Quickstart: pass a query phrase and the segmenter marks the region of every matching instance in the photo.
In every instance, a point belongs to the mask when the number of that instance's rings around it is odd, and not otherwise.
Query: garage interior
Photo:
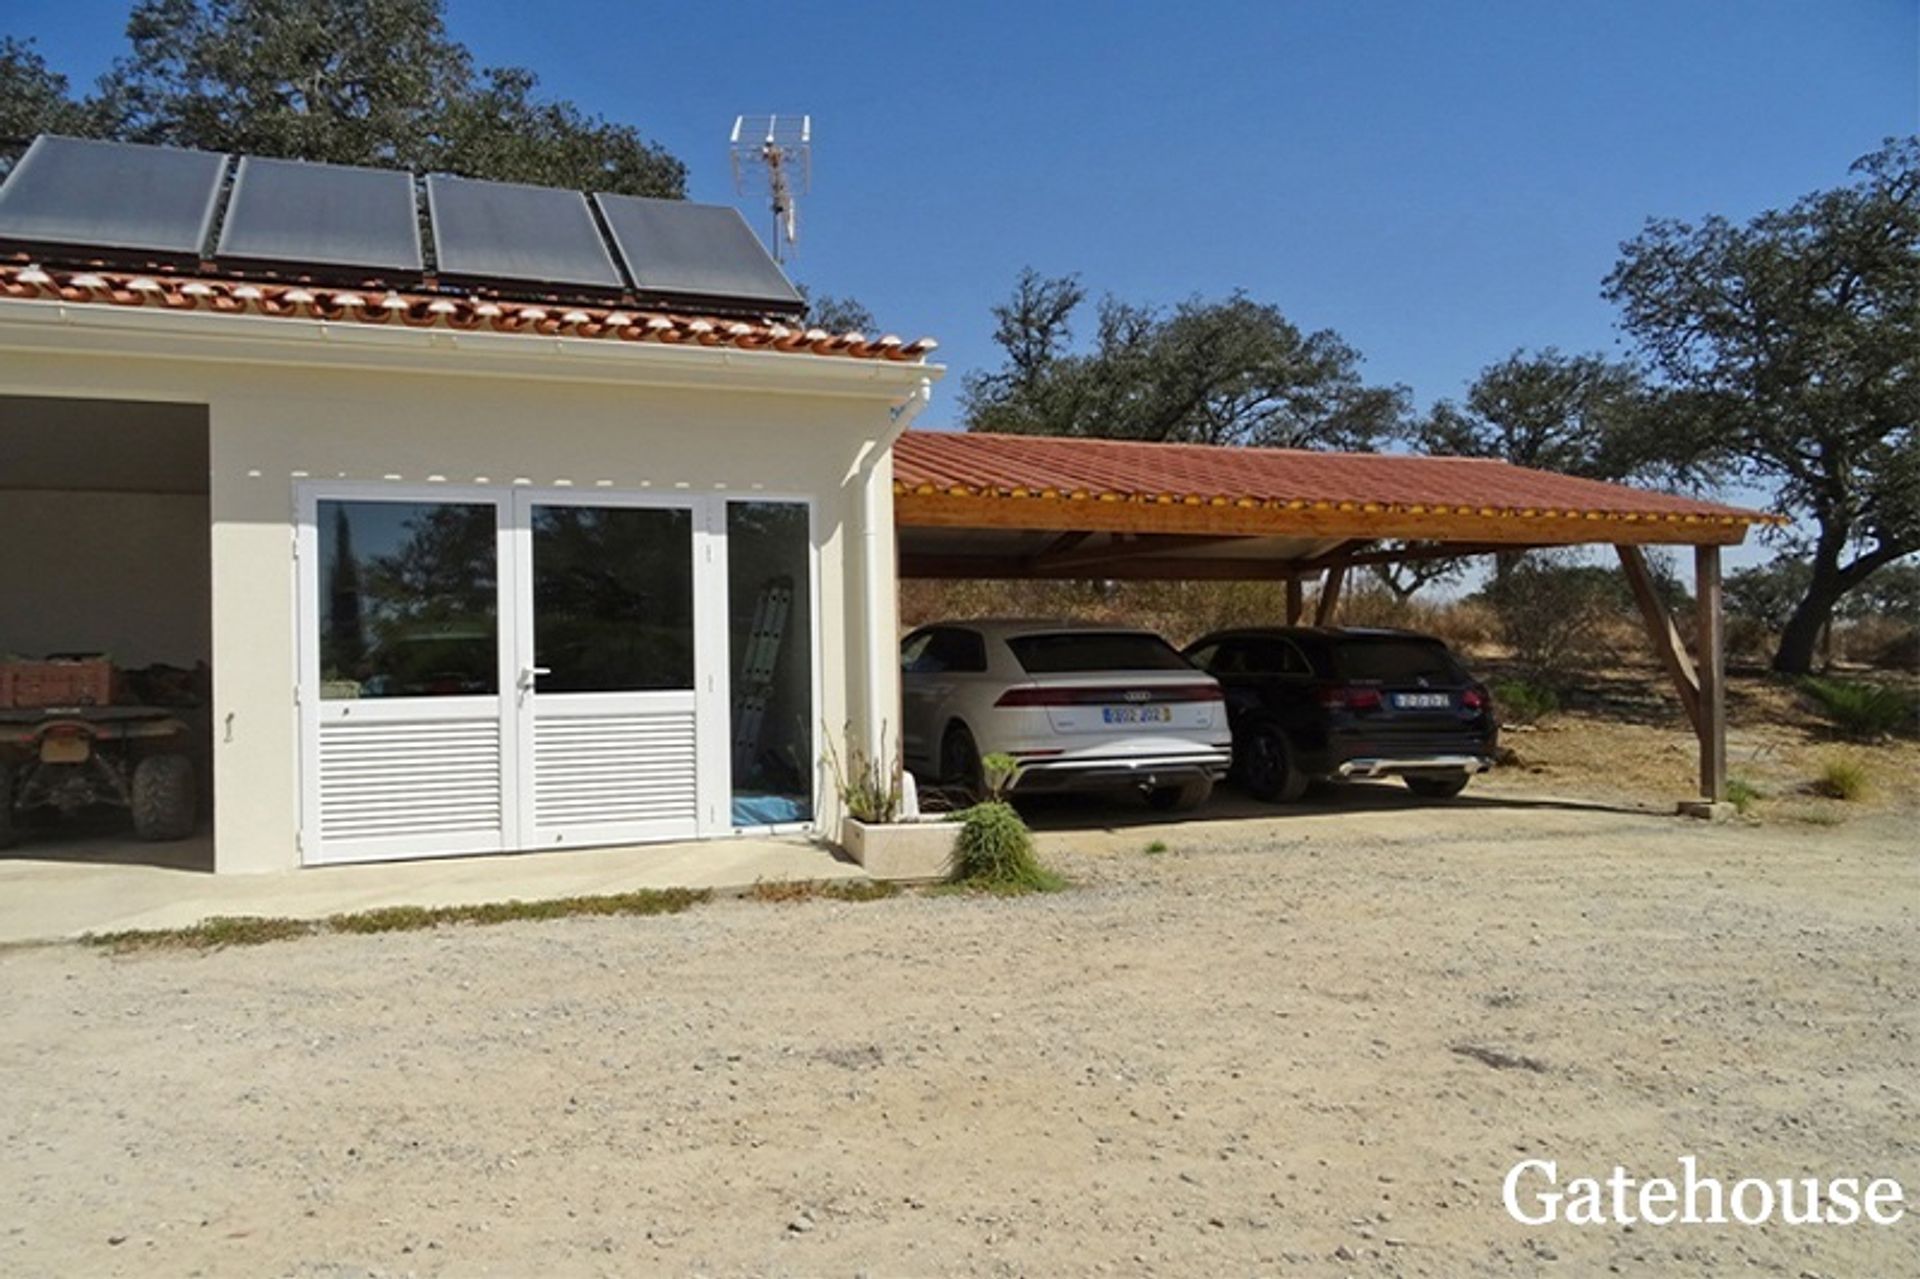
[[[95,803],[64,814],[50,804],[19,816],[18,842],[0,856],[155,865],[209,871],[213,868],[210,748],[211,576],[207,410],[201,405],[24,396],[0,396],[0,601],[0,662],[29,669],[51,657],[99,655],[114,668],[108,708],[127,722],[179,721],[185,728],[185,752],[192,761],[197,820],[186,839],[137,840],[126,806]],[[23,700],[27,706],[0,705],[0,726],[15,729],[46,709],[32,693],[0,694],[0,703]],[[32,761],[15,759],[16,777]]]

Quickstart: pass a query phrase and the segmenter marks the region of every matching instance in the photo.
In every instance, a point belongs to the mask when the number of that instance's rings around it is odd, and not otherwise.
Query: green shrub
[[[1498,570],[1480,594],[1498,618],[1501,632],[1518,667],[1537,683],[1566,683],[1607,658],[1604,636],[1610,622],[1632,606],[1619,573],[1576,562],[1558,552],[1529,552]]]
[[[1846,801],[1856,800],[1864,796],[1868,788],[1867,770],[1860,760],[1844,756],[1831,759],[1823,767],[1812,788],[1817,793],[1828,798]]]
[[[956,882],[967,887],[997,892],[1052,891],[1064,886],[1063,880],[1037,863],[1029,829],[1012,806],[1002,801],[991,801],[972,807],[965,812],[956,847]]]
[[[1801,680],[1800,687],[1811,698],[1825,718],[1844,735],[1864,739],[1876,739],[1898,732],[1912,734],[1920,723],[1920,699],[1902,689],[1867,682],[1815,677]]]
[[[1508,679],[1495,682],[1491,688],[1495,708],[1502,722],[1510,723],[1531,724],[1559,710],[1560,704],[1557,694],[1548,686],[1521,679]]]
[[[1730,777],[1727,783],[1727,798],[1739,814],[1747,814],[1763,796],[1763,792],[1751,783],[1739,777]]]

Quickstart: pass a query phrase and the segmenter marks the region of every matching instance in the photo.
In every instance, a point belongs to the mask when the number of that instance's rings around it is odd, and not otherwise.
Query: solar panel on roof
[[[241,159],[216,255],[223,259],[296,266],[418,273],[423,268],[412,177],[405,172],[251,157]]]
[[[733,299],[797,309],[805,303],[735,208],[621,195],[598,194],[594,197],[631,278],[640,290],[651,293]]]
[[[0,240],[30,246],[82,246],[100,251],[163,255],[172,259],[199,260],[210,228],[227,162],[226,155],[170,148],[43,135],[36,140],[0,188]]]
[[[478,281],[515,281],[612,290],[624,287],[583,196],[580,192],[432,175],[426,181],[439,272],[444,277]]]

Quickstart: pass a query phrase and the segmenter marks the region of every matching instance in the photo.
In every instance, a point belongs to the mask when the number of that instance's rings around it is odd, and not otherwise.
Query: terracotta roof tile
[[[47,269],[34,265],[0,264],[0,297],[6,298],[313,320],[636,342],[683,343],[776,351],[850,359],[922,363],[938,344],[926,337],[909,343],[892,334],[872,339],[860,333],[832,334],[820,329],[801,330],[769,319],[755,322],[707,316],[600,307],[549,308],[534,304],[463,296],[366,291],[161,274]]]
[[[897,493],[1284,507],[1325,507],[1487,515],[1609,517],[1749,524],[1776,521],[1777,517],[1711,502],[1473,458],[1343,453],[980,433],[908,431],[894,447],[894,474]]]

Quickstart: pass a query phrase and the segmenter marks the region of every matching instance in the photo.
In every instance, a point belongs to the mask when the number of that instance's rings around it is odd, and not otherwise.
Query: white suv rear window
[[[1167,642],[1153,634],[1122,632],[1064,632],[1011,638],[1006,643],[1025,672],[1035,675],[1120,671],[1193,670],[1192,665]]]

